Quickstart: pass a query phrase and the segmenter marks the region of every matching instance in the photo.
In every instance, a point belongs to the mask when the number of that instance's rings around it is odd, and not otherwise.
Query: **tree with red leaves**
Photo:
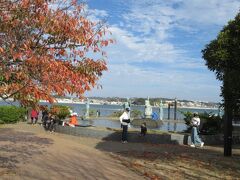
[[[60,1],[48,0],[0,0],[0,93],[0,97],[5,100],[11,98],[25,106],[30,104],[39,100],[45,100],[51,103],[55,101],[54,95],[63,96],[69,94],[73,94],[79,97],[83,96],[84,92],[89,90],[97,85],[97,81],[102,74],[107,68],[105,60],[106,56],[103,47],[108,45],[114,40],[107,38],[108,31],[104,23],[91,21],[86,17],[85,6],[74,1],[69,2],[65,0]],[[101,57],[95,59],[90,57],[94,53],[98,53],[93,57]]]

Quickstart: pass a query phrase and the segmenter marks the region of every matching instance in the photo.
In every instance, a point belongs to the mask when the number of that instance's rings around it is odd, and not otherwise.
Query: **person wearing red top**
[[[36,109],[32,109],[31,114],[31,124],[36,124],[38,119],[38,114],[39,114],[37,110]]]

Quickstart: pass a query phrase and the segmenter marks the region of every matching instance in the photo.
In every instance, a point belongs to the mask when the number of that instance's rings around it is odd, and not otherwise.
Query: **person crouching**
[[[69,125],[69,126],[74,127],[77,125],[78,125],[77,114],[78,113],[72,113],[70,118]]]
[[[147,132],[146,122],[143,122],[141,125],[141,131],[140,136],[145,136]]]
[[[122,143],[127,143],[127,138],[128,132],[127,134],[128,128],[128,126],[130,122],[130,109],[128,108],[126,108],[122,115],[120,117],[120,119],[119,117],[122,127],[123,131],[122,132]]]

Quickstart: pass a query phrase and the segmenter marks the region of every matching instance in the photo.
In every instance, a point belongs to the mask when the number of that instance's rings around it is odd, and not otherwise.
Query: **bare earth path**
[[[202,149],[191,148],[187,146],[171,145],[158,145],[135,143],[122,144],[118,142],[104,141],[97,139],[71,136],[62,134],[45,132],[40,125],[33,126],[22,123],[14,125],[8,125],[0,128],[0,179],[65,179],[119,179],[132,179],[136,180],[147,179],[240,179],[240,148],[234,146],[233,157],[223,158],[223,147],[213,147],[207,146]]]
[[[90,146],[84,145],[85,143],[90,145],[96,142],[91,142],[92,139],[83,138],[79,139],[74,137],[55,133],[53,134],[44,131],[41,126],[37,125],[33,126],[25,124],[19,124],[17,125],[9,125],[4,128],[0,128],[0,179],[48,179],[46,180],[55,179],[61,180],[62,179],[143,179],[141,176],[123,166],[119,160],[116,160],[102,152]]]

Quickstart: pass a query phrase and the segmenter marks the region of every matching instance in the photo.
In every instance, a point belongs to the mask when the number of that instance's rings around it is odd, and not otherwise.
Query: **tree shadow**
[[[107,152],[116,159],[129,168],[131,168],[141,173],[145,176],[152,179],[156,178],[165,179],[173,178],[175,173],[177,179],[198,179],[202,177],[205,179],[211,178],[212,179],[218,179],[222,177],[237,177],[240,172],[240,167],[239,163],[240,157],[240,153],[239,149],[232,157],[223,157],[223,153],[219,147],[215,148],[208,147],[200,148],[193,148],[184,145],[180,145],[179,141],[173,140],[172,136],[168,134],[152,135],[148,134],[144,137],[140,137],[135,134],[129,133],[129,143],[125,144],[121,143],[121,132],[114,132],[96,145],[97,149]],[[183,144],[185,144],[188,140],[184,135]]]
[[[44,148],[54,143],[51,139],[38,137],[32,133],[15,131],[9,128],[5,128],[0,130],[0,172],[4,169],[5,171],[14,170],[17,166],[17,164],[26,162],[30,160],[32,156],[39,154],[43,154],[45,152]]]
[[[141,136],[139,132],[130,131],[132,132],[128,132],[128,141],[134,143],[144,143],[161,144],[180,144],[187,143],[187,138],[183,138],[183,140],[178,140],[173,138],[173,135],[168,133],[154,134],[148,134],[145,136]],[[106,137],[103,138],[103,140],[108,141],[121,141],[121,139],[122,131],[116,130],[116,131],[110,134]]]

